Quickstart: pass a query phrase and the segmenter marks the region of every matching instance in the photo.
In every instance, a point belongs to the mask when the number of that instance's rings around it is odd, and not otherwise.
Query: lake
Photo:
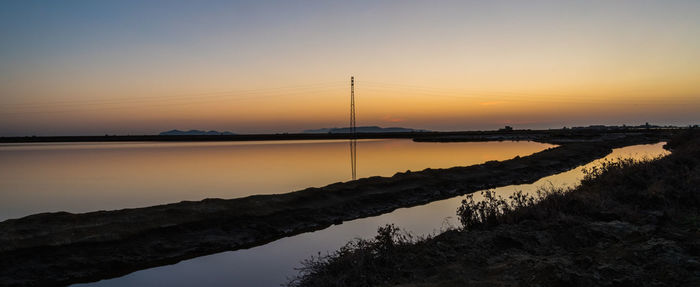
[[[156,142],[91,143],[0,144],[0,220],[15,218],[37,213],[58,211],[81,212],[150,206],[160,204],[209,198],[234,198],[257,194],[285,193],[309,187],[317,187],[352,179],[351,146],[347,140],[319,140],[313,141],[201,142],[162,143]],[[492,160],[502,160],[531,154],[551,146],[532,142],[422,143],[403,139],[359,140],[356,146],[356,163],[357,177],[390,176],[400,171],[470,165]]]
[[[392,223],[417,235],[422,235],[434,233],[450,226],[457,226],[456,211],[464,195],[454,198],[437,201],[421,206],[398,209],[390,213],[378,216],[353,220],[321,230],[284,238],[265,245],[243,250],[224,252],[183,261],[176,264],[142,270],[118,278],[87,284],[78,284],[74,286],[279,286],[296,273],[301,261],[319,253],[323,254],[336,250],[348,241],[358,237],[367,238],[375,236],[377,227]],[[579,183],[583,175],[582,169],[599,164],[599,160],[589,164],[555,175],[543,178],[532,184],[514,185],[494,189],[496,193],[505,197],[518,190],[531,193],[542,187],[551,186],[573,186]],[[639,145],[616,149],[602,160],[614,160],[621,157],[650,158],[667,154],[662,143],[650,145]],[[512,144],[511,148],[518,149],[523,146],[529,148],[529,143],[490,142],[486,143],[456,144],[461,148],[494,147]],[[427,144],[434,149],[450,149],[451,144]],[[461,155],[459,148],[452,151],[455,157]],[[358,173],[363,176],[362,169],[358,167]],[[418,143],[406,143],[409,147]],[[358,159],[361,150],[358,146]],[[363,161],[358,160],[359,167]]]

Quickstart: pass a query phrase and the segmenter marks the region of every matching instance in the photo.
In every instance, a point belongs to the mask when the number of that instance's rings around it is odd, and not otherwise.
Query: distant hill
[[[162,131],[159,135],[173,136],[174,135],[190,136],[191,135],[234,135],[234,133],[228,132],[227,131],[223,132],[216,131],[212,130],[208,131],[196,130],[183,131],[175,129],[169,131],[163,132]]]
[[[356,132],[361,133],[381,133],[404,132],[425,132],[429,130],[419,130],[407,128],[397,127],[392,127],[384,128],[376,126],[363,126],[361,127],[356,127]],[[324,128],[318,129],[304,130],[303,133],[351,133],[352,129],[348,127],[341,128]]]

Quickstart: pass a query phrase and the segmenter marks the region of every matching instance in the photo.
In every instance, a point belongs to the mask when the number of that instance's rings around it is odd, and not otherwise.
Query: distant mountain
[[[208,131],[196,130],[183,131],[175,129],[169,131],[163,132],[162,131],[159,135],[171,136],[175,135],[180,136],[201,135],[234,135],[234,133],[228,132],[220,132],[212,130]]]
[[[356,132],[361,133],[382,133],[405,132],[425,132],[429,130],[419,130],[407,128],[396,127],[392,127],[384,128],[376,126],[363,126],[361,127],[356,127]],[[341,128],[324,128],[318,129],[304,130],[303,133],[351,133],[352,129],[348,127]]]

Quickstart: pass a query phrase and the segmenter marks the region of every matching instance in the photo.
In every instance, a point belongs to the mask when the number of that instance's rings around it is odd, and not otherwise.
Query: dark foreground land
[[[669,156],[652,161],[623,160],[589,172],[579,188],[571,190],[554,189],[534,199],[523,197],[502,201],[496,198],[479,202],[466,200],[458,212],[464,228],[448,231],[431,238],[414,240],[392,226],[382,227],[375,239],[354,241],[334,254],[310,260],[291,286],[700,286],[700,132],[677,137],[666,146],[673,152]]]
[[[277,195],[261,195],[229,200],[211,199],[195,202],[185,202],[142,208],[74,214],[64,212],[39,214],[0,222],[0,286],[23,286],[32,285],[51,286],[94,281],[123,275],[141,269],[175,263],[181,260],[219,252],[257,246],[280,238],[323,228],[348,220],[385,213],[398,208],[418,205],[494,187],[533,182],[540,178],[570,169],[606,155],[614,148],[634,144],[658,142],[665,139],[667,133],[636,133],[630,134],[581,139],[582,143],[567,137],[562,145],[526,157],[465,167],[442,169],[428,169],[418,172],[398,173],[391,177],[375,177]]]

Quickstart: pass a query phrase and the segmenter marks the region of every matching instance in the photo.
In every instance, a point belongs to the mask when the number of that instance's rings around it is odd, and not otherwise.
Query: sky
[[[3,1],[0,11],[0,136],[53,135],[150,134],[172,129],[195,129],[253,133],[298,132],[307,129],[348,126],[349,118],[350,76],[356,79],[357,124],[441,130],[495,129],[508,125],[518,128],[559,128],[565,126],[641,124],[684,125],[700,123],[700,1],[591,0],[577,1],[41,1]]]

